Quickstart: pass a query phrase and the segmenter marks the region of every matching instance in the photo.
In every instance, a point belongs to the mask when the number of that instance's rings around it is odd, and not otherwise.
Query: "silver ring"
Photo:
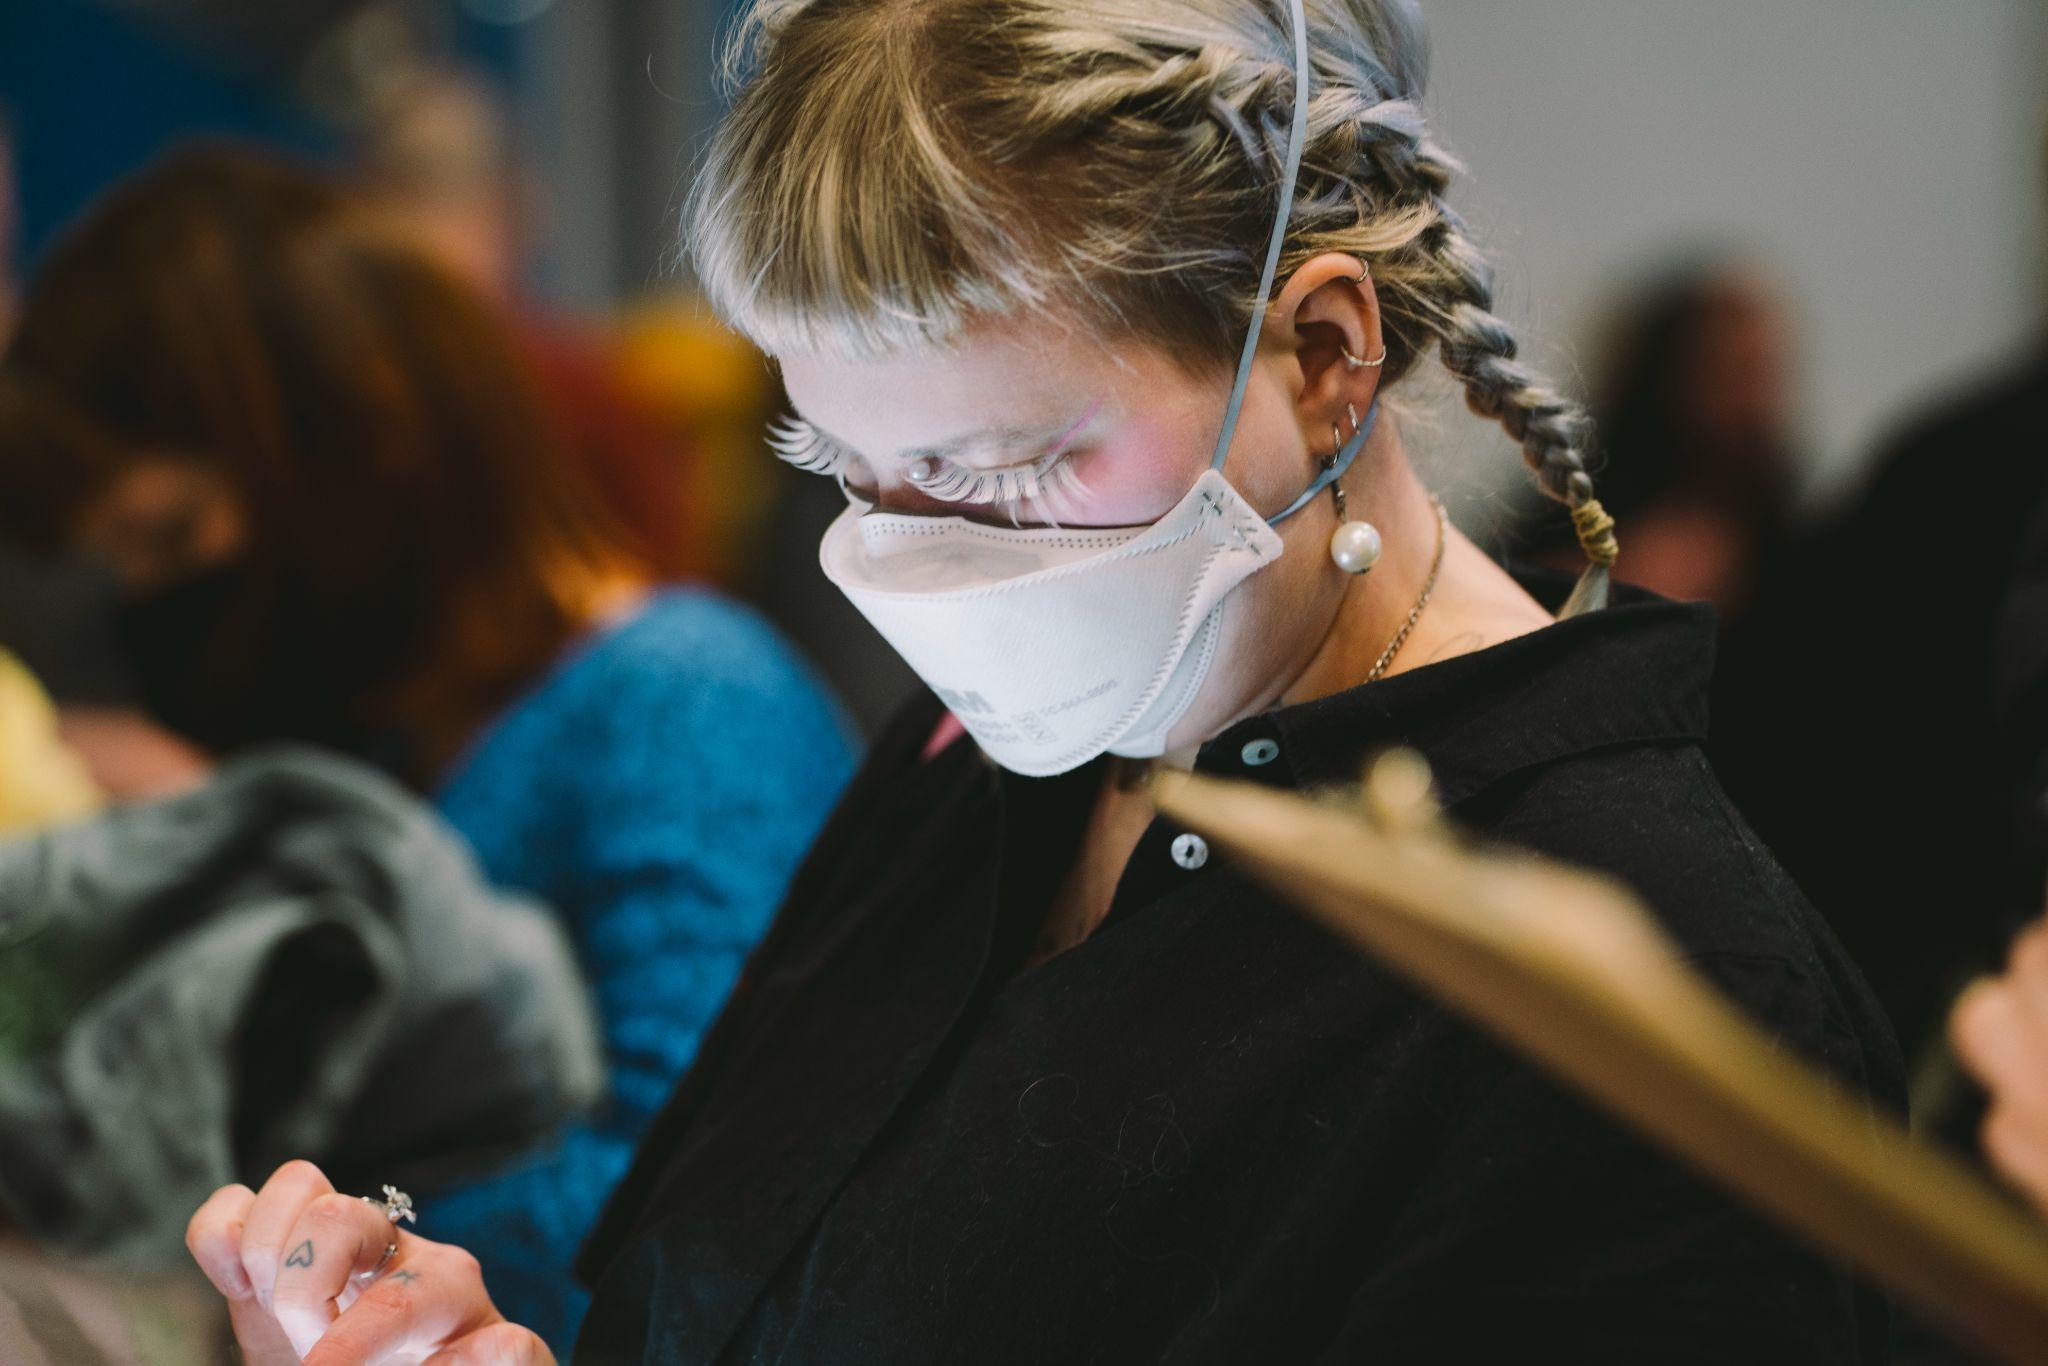
[[[410,1196],[391,1185],[382,1185],[384,1199],[360,1195],[361,1200],[382,1210],[388,1220],[394,1225],[401,1221],[416,1222],[416,1213]]]
[[[355,1274],[356,1278],[365,1282],[372,1281],[382,1274],[400,1247],[396,1242],[389,1242],[377,1262],[369,1270]]]

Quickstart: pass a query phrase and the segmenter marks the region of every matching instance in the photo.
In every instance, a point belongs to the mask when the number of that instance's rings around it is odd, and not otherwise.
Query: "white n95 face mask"
[[[1377,401],[1335,458],[1291,505],[1270,519],[1261,516],[1221,473],[1246,391],[1291,206],[1305,127],[1310,72],[1301,0],[1291,0],[1297,73],[1294,113],[1279,202],[1255,310],[1210,468],[1161,520],[1137,528],[1001,528],[965,520],[880,513],[857,501],[827,530],[820,551],[822,570],[944,701],[981,747],[1001,766],[1029,777],[1064,773],[1106,752],[1132,757],[1156,757],[1206,681],[1233,589],[1282,553],[1276,526],[1343,474],[1374,426]]]
[[[965,521],[867,512],[852,506],[829,528],[820,553],[825,573],[943,700],[985,751],[1005,768],[1034,777],[1065,772],[1105,752],[1155,757],[1199,690],[1214,654],[1226,597],[1241,581],[1280,555],[1281,538],[1217,471],[1209,470],[1164,518],[1146,527],[1116,529],[998,528]]]

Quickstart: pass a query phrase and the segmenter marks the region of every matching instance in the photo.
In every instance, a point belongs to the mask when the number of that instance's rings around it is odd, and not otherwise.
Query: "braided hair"
[[[1229,371],[1249,323],[1285,153],[1295,77],[1287,0],[752,0],[724,54],[734,105],[709,146],[688,205],[687,254],[714,307],[765,349],[863,356],[947,344],[978,319],[1034,310],[1114,336],[1151,341],[1192,371]],[[1578,405],[1520,359],[1514,331],[1494,312],[1493,271],[1445,197],[1459,166],[1433,139],[1421,107],[1429,52],[1414,0],[1306,0],[1312,85],[1302,162],[1281,263],[1281,279],[1312,256],[1338,251],[1366,261],[1374,279],[1387,351],[1381,382],[1398,383],[1434,349],[1474,411],[1509,433],[1546,494],[1568,507],[1593,567],[1565,611],[1600,605],[1616,543],[1585,466],[1592,425]]]

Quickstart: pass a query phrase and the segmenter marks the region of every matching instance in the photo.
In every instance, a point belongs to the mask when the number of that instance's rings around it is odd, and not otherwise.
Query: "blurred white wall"
[[[2042,329],[2048,269],[2042,130],[2048,107],[2048,3],[2027,0],[1422,0],[1435,40],[1432,98],[1439,133],[1472,171],[1453,198],[1500,261],[1504,312],[1527,328],[1527,351],[1566,380],[1597,362],[1593,329],[1617,290],[1675,251],[1703,243],[1747,248],[1791,286],[1801,317],[1814,499],[1838,494],[1895,419],[2007,357]],[[1485,440],[1474,424],[1452,424],[1442,434],[1455,447]]]

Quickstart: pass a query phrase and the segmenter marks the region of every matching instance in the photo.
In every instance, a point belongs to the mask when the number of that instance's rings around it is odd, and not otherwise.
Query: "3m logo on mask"
[[[935,686],[934,691],[951,712],[958,713],[993,714],[994,708],[976,691],[959,691]]]

